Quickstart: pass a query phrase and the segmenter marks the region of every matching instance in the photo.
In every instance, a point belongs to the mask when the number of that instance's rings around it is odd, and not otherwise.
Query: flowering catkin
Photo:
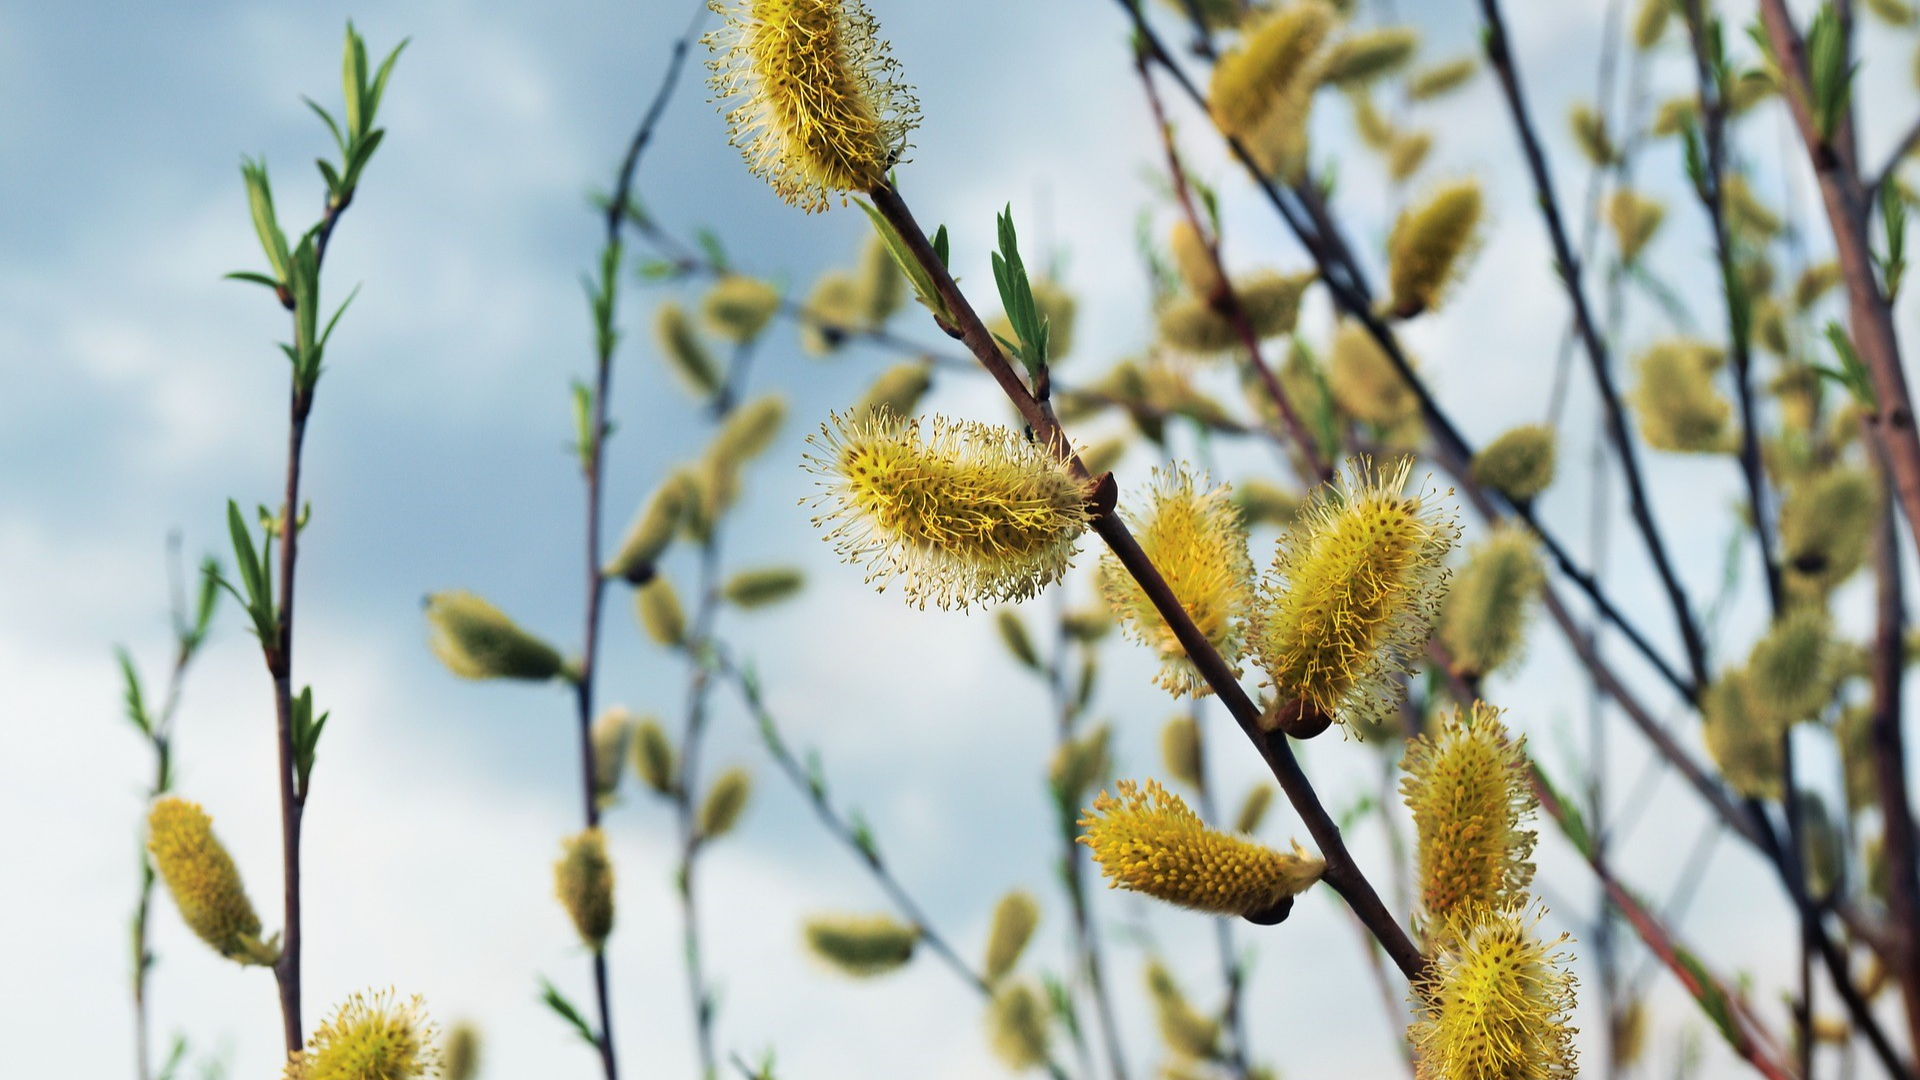
[[[285,1080],[421,1080],[442,1075],[443,1057],[437,1043],[438,1031],[425,1012],[424,1001],[417,996],[403,1002],[390,990],[373,994],[359,993],[348,998],[328,1020],[314,1029],[303,1050],[292,1055],[284,1072]]]
[[[278,949],[260,940],[260,921],[246,894],[233,860],[212,832],[211,819],[198,805],[176,797],[163,797],[150,809],[148,850],[184,921],[201,939],[223,956],[243,964],[269,965],[277,961]]]
[[[990,984],[997,983],[1010,973],[1026,948],[1039,922],[1040,912],[1038,901],[1028,892],[1018,890],[1005,894],[996,906],[991,923],[981,976]]]
[[[1521,425],[1507,431],[1476,453],[1472,459],[1471,470],[1475,482],[1493,490],[1515,503],[1531,502],[1550,485],[1555,475],[1556,457],[1556,439],[1554,429],[1547,425]]]
[[[1778,799],[1782,792],[1782,764],[1784,725],[1767,703],[1755,695],[1746,671],[1728,670],[1704,690],[1701,707],[1704,739],[1708,750],[1730,788],[1745,798]]]
[[[758,337],[780,307],[780,294],[772,285],[758,279],[742,275],[730,274],[717,279],[702,299],[701,311],[708,328],[716,335],[736,344],[743,344]]]
[[[1143,789],[1130,781],[1117,782],[1118,798],[1102,792],[1078,823],[1086,831],[1076,841],[1089,847],[1112,887],[1140,892],[1183,907],[1219,914],[1256,918],[1270,915],[1320,878],[1326,864],[1295,846],[1293,854],[1281,853],[1251,841],[1207,828],[1180,797],[1167,792],[1157,781],[1148,780]]]
[[[636,723],[632,714],[624,708],[615,706],[607,709],[595,720],[590,730],[594,770],[594,787],[596,800],[603,809],[616,801],[620,782],[624,774]]]
[[[1316,490],[1297,521],[1282,535],[1271,571],[1261,583],[1248,637],[1254,654],[1281,700],[1301,699],[1341,722],[1371,726],[1391,710],[1400,693],[1395,676],[1411,671],[1435,622],[1447,574],[1443,561],[1460,533],[1452,514],[1426,493],[1410,495],[1404,491],[1411,466],[1410,457],[1377,473],[1366,458],[1350,461],[1347,478]]]
[[[584,943],[596,950],[600,949],[611,932],[614,920],[613,871],[606,852],[603,831],[594,827],[564,839],[562,857],[555,863],[555,882],[556,894]]]
[[[1517,661],[1523,647],[1528,617],[1546,577],[1538,545],[1531,534],[1517,527],[1501,526],[1470,552],[1467,562],[1451,583],[1443,608],[1439,634],[1459,675],[1479,677],[1501,671]]]
[[[991,1044],[996,1054],[1007,1067],[1017,1072],[1039,1067],[1047,1062],[1049,1050],[1049,1011],[1044,994],[1029,983],[1022,982],[1005,986],[993,995],[988,1007],[988,1025]]]
[[[1452,60],[1439,63],[1414,72],[1408,77],[1406,90],[1409,98],[1415,101],[1425,101],[1444,96],[1461,87],[1478,72],[1478,59],[1473,56],[1463,56]]]
[[[622,578],[634,584],[643,584],[652,577],[655,565],[671,543],[680,526],[688,505],[694,495],[684,475],[675,473],[663,482],[640,508],[615,554],[603,570],[607,576]]]
[[[911,958],[920,936],[918,928],[898,921],[887,915],[823,915],[808,919],[803,927],[805,941],[814,956],[843,974],[863,978],[889,973],[905,965]]]
[[[1401,212],[1388,239],[1388,273],[1393,313],[1404,319],[1438,307],[1446,290],[1460,273],[1474,246],[1482,214],[1482,196],[1478,180],[1466,179],[1439,187],[1422,202]]]
[[[1311,62],[1338,20],[1332,8],[1319,0],[1297,0],[1279,6],[1257,25],[1248,29],[1239,46],[1224,54],[1214,68],[1209,97],[1211,109],[1221,130],[1241,140],[1253,139],[1276,115],[1293,111],[1288,93],[1302,83],[1310,86],[1315,80]]]
[[[1636,361],[1637,381],[1631,395],[1642,436],[1654,448],[1676,452],[1711,452],[1726,449],[1731,407],[1714,385],[1714,376],[1725,360],[1724,352],[1706,343],[1685,339],[1669,339],[1650,346]]]
[[[936,416],[927,421],[871,413],[859,416],[837,416],[809,441],[808,469],[825,478],[815,504],[828,507],[816,520],[843,558],[866,566],[869,582],[900,582],[909,603],[952,608],[1030,598],[1063,575],[1090,521],[1086,488],[1045,448],[1010,428]]]
[[[1536,837],[1524,824],[1536,805],[1529,782],[1523,738],[1510,737],[1495,708],[1476,701],[1469,717],[1456,710],[1429,733],[1409,741],[1402,766],[1406,773],[1400,789],[1414,820],[1417,834],[1416,859],[1422,911],[1436,940],[1452,934],[1451,922],[1464,915],[1470,918],[1505,903],[1523,901],[1535,870],[1531,859]]]
[[[850,412],[856,416],[883,409],[897,416],[906,417],[914,414],[920,401],[932,385],[931,364],[925,361],[902,361],[882,371]]]
[[[425,611],[430,630],[429,647],[453,674],[468,679],[506,678],[541,681],[563,673],[564,665],[558,651],[521,628],[491,603],[467,591],[450,591],[429,595]]]
[[[1158,959],[1149,960],[1145,973],[1148,990],[1153,1002],[1156,1022],[1164,1043],[1179,1056],[1203,1061],[1217,1056],[1221,1032],[1220,1023],[1202,1014],[1192,1006],[1170,971]]]
[[[1416,1016],[1407,1033],[1416,1055],[1418,1080],[1567,1080],[1578,1073],[1569,1020],[1574,1005],[1576,978],[1566,969],[1570,959],[1561,947],[1567,937],[1544,943],[1538,938],[1539,911],[1516,906],[1478,911],[1457,937],[1433,959],[1427,976],[1409,991]]]
[[[720,389],[722,378],[719,367],[682,306],[674,301],[664,301],[656,308],[655,333],[660,352],[674,374],[691,393],[700,398],[709,397]]]
[[[697,834],[704,841],[724,836],[737,825],[750,800],[752,788],[751,776],[745,768],[735,766],[722,773],[709,789],[700,809],[697,822]]]
[[[1226,487],[1213,487],[1178,465],[1155,471],[1142,509],[1122,511],[1140,544],[1195,625],[1230,666],[1238,660],[1243,627],[1252,601],[1253,575],[1245,527]],[[1147,594],[1111,551],[1101,558],[1100,588],[1127,636],[1154,649],[1162,664],[1156,683],[1176,697],[1206,694],[1207,683]]]
[[[902,159],[909,134],[918,121],[918,108],[863,0],[710,0],[709,6],[724,18],[724,26],[702,39],[712,51],[710,85],[717,99],[736,100],[726,115],[732,144],[740,148],[751,170],[767,182],[784,201],[809,212],[826,209],[830,194],[871,190],[885,183],[887,171]]]
[[[1646,246],[1658,232],[1664,220],[1665,208],[1659,201],[1624,188],[1614,191],[1607,204],[1607,220],[1613,232],[1621,261],[1626,264],[1634,264]]]

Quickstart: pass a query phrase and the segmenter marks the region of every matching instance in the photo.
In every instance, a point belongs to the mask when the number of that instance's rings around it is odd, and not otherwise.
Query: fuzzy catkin
[[[1686,339],[1669,339],[1650,346],[1635,362],[1636,380],[1631,396],[1642,436],[1653,448],[1675,452],[1714,452],[1727,449],[1731,406],[1714,385],[1714,375],[1725,361],[1724,353],[1709,344]]]
[[[1409,990],[1415,1018],[1407,1033],[1416,1055],[1418,1080],[1562,1080],[1578,1074],[1570,1016],[1575,1003],[1575,977],[1567,970],[1570,959],[1561,947],[1567,937],[1544,943],[1538,938],[1539,911],[1515,906],[1480,911],[1433,959],[1426,977]]]
[[[1507,669],[1518,661],[1523,650],[1528,618],[1547,576],[1540,551],[1532,535],[1517,527],[1501,526],[1469,553],[1468,560],[1452,581],[1443,609],[1439,637],[1451,656],[1457,673],[1481,677]]]
[[[1521,425],[1505,432],[1474,455],[1470,466],[1474,481],[1493,490],[1514,503],[1527,503],[1538,497],[1553,481],[1556,464],[1556,436],[1552,427],[1545,425]]]
[[[992,919],[982,967],[982,977],[990,984],[998,983],[1011,973],[1030,941],[1040,919],[1039,903],[1030,893],[1016,890],[1005,895],[996,905]]]
[[[667,647],[678,647],[686,644],[687,626],[685,614],[677,593],[669,580],[663,577],[657,577],[635,592],[635,612],[640,625],[656,644]]]
[[[739,571],[728,579],[722,590],[723,597],[736,607],[746,610],[753,610],[772,606],[796,596],[804,587],[805,579],[802,571],[792,567],[767,567]]]
[[[993,995],[988,1008],[988,1025],[991,1045],[996,1054],[1007,1067],[1017,1072],[1039,1067],[1047,1062],[1049,1052],[1048,1007],[1043,994],[1030,984],[1023,982],[1005,986]]]
[[[1156,959],[1149,961],[1145,973],[1148,990],[1153,1003],[1156,1022],[1163,1041],[1177,1055],[1191,1060],[1206,1061],[1217,1055],[1221,1033],[1219,1022],[1202,1014],[1192,1006],[1172,975],[1162,963]]]
[[[1473,56],[1464,56],[1427,67],[1412,73],[1407,81],[1407,94],[1413,101],[1428,101],[1448,94],[1465,85],[1479,71],[1479,60]]]
[[[555,864],[555,885],[556,895],[584,943],[597,951],[603,946],[612,929],[614,920],[614,880],[612,867],[606,852],[604,835],[600,829],[592,828],[567,838],[562,845],[563,855]]]
[[[702,840],[716,839],[727,834],[738,824],[750,801],[752,789],[751,775],[743,767],[734,767],[725,771],[714,781],[701,805],[697,821],[697,832]]]
[[[778,291],[769,283],[747,276],[730,274],[717,279],[702,298],[701,313],[710,331],[729,342],[743,344],[758,338],[778,310],[781,299]]]
[[[1430,732],[1407,743],[1401,792],[1414,820],[1417,836],[1416,861],[1422,911],[1434,936],[1443,939],[1459,931],[1454,922],[1508,903],[1523,902],[1533,875],[1534,831],[1523,826],[1535,808],[1523,740],[1509,735],[1496,709],[1477,701],[1469,715],[1456,710]]]
[[[722,383],[720,368],[696,330],[684,307],[674,301],[664,301],[655,311],[655,333],[658,346],[671,371],[688,390],[699,398],[709,397],[718,391]]]
[[[1196,790],[1204,787],[1201,769],[1201,745],[1198,724],[1192,716],[1174,716],[1162,727],[1160,741],[1162,761],[1169,775]]]
[[[647,717],[635,725],[633,742],[635,770],[645,785],[657,794],[670,795],[675,791],[676,753],[663,727],[656,718]]]
[[[904,361],[883,370],[850,412],[856,416],[872,412],[884,411],[896,416],[907,417],[914,414],[921,400],[932,386],[932,364],[924,361]]]
[[[561,675],[565,666],[559,652],[518,626],[500,610],[478,596],[464,591],[447,591],[428,596],[425,612],[430,630],[429,644],[433,652],[455,675],[470,679],[503,678],[542,681]]]
[[[693,496],[683,475],[677,474],[671,476],[652,493],[637,513],[615,554],[602,571],[609,577],[619,577],[635,583],[643,583],[652,576],[655,564],[668,548],[680,527],[689,502]]]
[[[437,1029],[426,1014],[423,1000],[417,996],[403,1002],[391,990],[351,995],[328,1019],[313,1030],[304,1049],[292,1055],[283,1074],[285,1080],[422,1080],[445,1075]]]
[[[1130,781],[1117,782],[1118,798],[1102,793],[1078,823],[1086,831],[1076,841],[1089,847],[1111,886],[1144,893],[1178,906],[1224,915],[1255,916],[1271,911],[1318,880],[1326,863],[1298,849],[1287,855],[1245,839],[1208,829],[1180,797],[1167,792],[1157,781],[1148,780],[1143,788]]]
[[[804,939],[812,955],[843,974],[863,978],[885,974],[903,967],[911,958],[920,937],[917,927],[900,922],[887,915],[823,915],[808,919],[803,926]]]
[[[632,714],[622,707],[615,706],[604,710],[591,726],[590,732],[593,757],[595,798],[603,808],[610,805],[617,799],[618,789],[626,767],[636,722]]]
[[[1443,185],[1418,204],[1401,213],[1388,240],[1388,276],[1394,314],[1404,318],[1436,309],[1474,248],[1482,214],[1482,195],[1478,181],[1470,179]]]
[[[185,924],[220,955],[243,964],[269,965],[276,960],[279,952],[259,939],[261,923],[246,893],[232,858],[213,833],[211,819],[199,805],[170,795],[155,802],[148,815],[148,851]]]

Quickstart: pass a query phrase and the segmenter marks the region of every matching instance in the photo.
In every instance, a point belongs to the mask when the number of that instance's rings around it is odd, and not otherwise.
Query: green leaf
[[[1562,831],[1583,857],[1591,858],[1593,850],[1591,834],[1577,805],[1564,796],[1537,762],[1531,762],[1534,775],[1540,785],[1550,793],[1562,810],[1559,820]]]
[[[1829,321],[1825,334],[1839,361],[1839,367],[1835,369],[1814,365],[1814,371],[1819,375],[1837,383],[1849,391],[1858,402],[1871,411],[1878,411],[1877,396],[1871,375],[1846,333],[1837,321]]]
[[[869,824],[859,810],[855,809],[848,813],[853,842],[870,864],[877,865],[880,860],[879,852]]]
[[[344,160],[348,154],[348,144],[334,118],[321,106],[310,98],[303,96],[302,99],[314,113],[320,117],[329,129]]]
[[[1853,78],[1858,65],[1848,63],[1846,34],[1830,0],[1826,1],[1812,19],[1806,38],[1806,48],[1814,125],[1822,143],[1830,143],[1849,106]]]
[[[269,176],[264,160],[242,159],[243,180],[247,189],[250,212],[258,239],[276,277],[276,285],[288,278],[290,260],[286,238],[277,221],[273,206]]]
[[[647,259],[638,264],[637,272],[641,279],[650,282],[662,282],[676,279],[684,275],[677,263],[659,259]]]
[[[701,228],[696,232],[695,239],[712,266],[721,273],[726,273],[730,266],[730,261],[718,235],[708,228]]]
[[[310,773],[314,763],[317,745],[330,713],[323,713],[316,719],[313,714],[313,700],[311,686],[302,689],[301,694],[292,701],[291,732],[299,792],[307,791]]]
[[[193,647],[197,647],[207,636],[217,605],[218,583],[221,573],[221,565],[217,558],[209,554],[203,558],[200,568],[200,588],[197,598],[193,623],[189,637]]]
[[[597,1049],[600,1045],[599,1040],[592,1027],[578,1009],[549,981],[543,977],[540,981],[542,989],[541,1000],[556,1014],[570,1025],[584,1042]]]
[[[1019,252],[1015,227],[1009,205],[997,218],[999,249],[992,257],[993,271],[1006,315],[1021,343],[1014,351],[1025,367],[1031,379],[1037,379],[1040,371],[1046,367],[1049,359],[1050,328],[1044,316],[1039,313],[1025,266]]]
[[[936,256],[944,267],[950,267],[948,230],[943,223],[937,229],[931,241],[931,246]]]
[[[1717,981],[1691,952],[1675,944],[1676,961],[1691,974],[1699,987],[1694,996],[1704,1012],[1731,1046],[1738,1050],[1741,1045],[1734,1023],[1728,999]]]
[[[365,96],[364,105],[367,122],[372,124],[383,96],[387,81],[400,55],[410,42],[410,37],[401,40],[382,62]]]
[[[1904,250],[1907,219],[1907,206],[1896,182],[1891,178],[1879,188],[1878,197],[1885,237],[1886,255],[1874,257],[1881,270],[1884,294],[1889,303],[1898,295],[1906,264]]]
[[[855,202],[864,211],[898,267],[908,279],[920,303],[927,308],[942,325],[953,326],[954,318],[951,310],[937,288],[930,273],[914,257],[904,240],[885,217],[864,200],[856,198]]]
[[[384,129],[376,129],[355,144],[352,154],[347,158],[344,182],[344,191],[349,193],[356,188],[360,175],[383,140],[385,133]]]
[[[273,278],[256,272],[246,271],[235,271],[222,276],[226,280],[234,280],[258,284],[266,287],[277,292],[281,286],[280,282]]]
[[[364,42],[349,19],[347,24],[343,60],[342,82],[347,128],[357,139],[365,130],[364,98],[367,88],[367,72]]]
[[[152,725],[145,706],[141,685],[131,657],[124,647],[116,647],[115,652],[123,677],[125,711],[128,719],[144,734],[152,736]]]

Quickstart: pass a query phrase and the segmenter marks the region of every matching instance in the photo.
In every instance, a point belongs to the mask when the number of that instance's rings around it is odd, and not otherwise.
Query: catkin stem
[[[1269,767],[1328,863],[1324,880],[1350,905],[1408,979],[1416,982],[1425,971],[1426,960],[1383,903],[1345,845],[1341,833],[1294,756],[1284,734],[1261,730],[1259,709],[1240,686],[1231,669],[1193,621],[1118,514],[1109,512],[1096,518],[1095,529],[1166,620],[1197,669],[1215,691]],[[929,275],[958,322],[947,330],[962,340],[1001,386],[1041,443],[1053,447],[1079,478],[1091,480],[1050,408],[1035,398],[1015,373],[929,243],[903,200],[893,188],[883,186],[870,192],[877,209],[902,238],[915,260]]]

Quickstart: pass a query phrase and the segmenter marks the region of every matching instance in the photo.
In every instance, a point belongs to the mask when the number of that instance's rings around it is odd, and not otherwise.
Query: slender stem
[[[1920,855],[1916,854],[1914,816],[1910,805],[1903,730],[1902,686],[1904,677],[1904,593],[1896,518],[1890,500],[1875,530],[1874,567],[1876,582],[1875,635],[1872,654],[1872,715],[1870,738],[1882,808],[1890,916],[1894,929],[1894,957],[1912,1044],[1920,1047],[1920,868]],[[1872,454],[1883,488],[1888,483],[1879,452]]]
[[[1327,866],[1323,880],[1349,904],[1409,980],[1417,981],[1425,971],[1426,960],[1384,904],[1346,846],[1338,826],[1320,800],[1282,733],[1262,729],[1260,710],[1240,686],[1232,670],[1200,630],[1117,514],[1109,512],[1096,518],[1095,529],[1175,633],[1184,650],[1266,762],[1315,841]],[[897,192],[884,185],[869,192],[877,209],[903,240],[913,258],[927,271],[957,323],[944,329],[961,339],[1005,392],[1042,444],[1054,448],[1077,477],[1091,481],[1048,405],[1036,399],[1007,362]]]
[[[300,843],[305,793],[296,789],[292,720],[292,679],[294,594],[299,525],[298,518],[302,451],[311,398],[297,387],[292,391],[284,497],[279,525],[280,546],[278,623],[274,642],[266,650],[266,662],[273,680],[276,719],[278,784],[281,812],[283,868],[283,923],[282,952],[273,969],[280,998],[285,1046],[288,1054],[299,1052],[304,1044],[301,1010],[301,956],[302,944]]]
[[[1655,518],[1636,449],[1615,382],[1610,357],[1585,296],[1580,261],[1569,240],[1543,150],[1531,122],[1516,63],[1511,54],[1498,0],[1479,0],[1486,28],[1484,40],[1489,60],[1497,74],[1525,156],[1556,259],[1558,273],[1573,306],[1576,322],[1605,411],[1607,426],[1622,466],[1632,515],[1672,608],[1686,651],[1694,684],[1705,684],[1708,678],[1705,645],[1686,592],[1676,573]]]

